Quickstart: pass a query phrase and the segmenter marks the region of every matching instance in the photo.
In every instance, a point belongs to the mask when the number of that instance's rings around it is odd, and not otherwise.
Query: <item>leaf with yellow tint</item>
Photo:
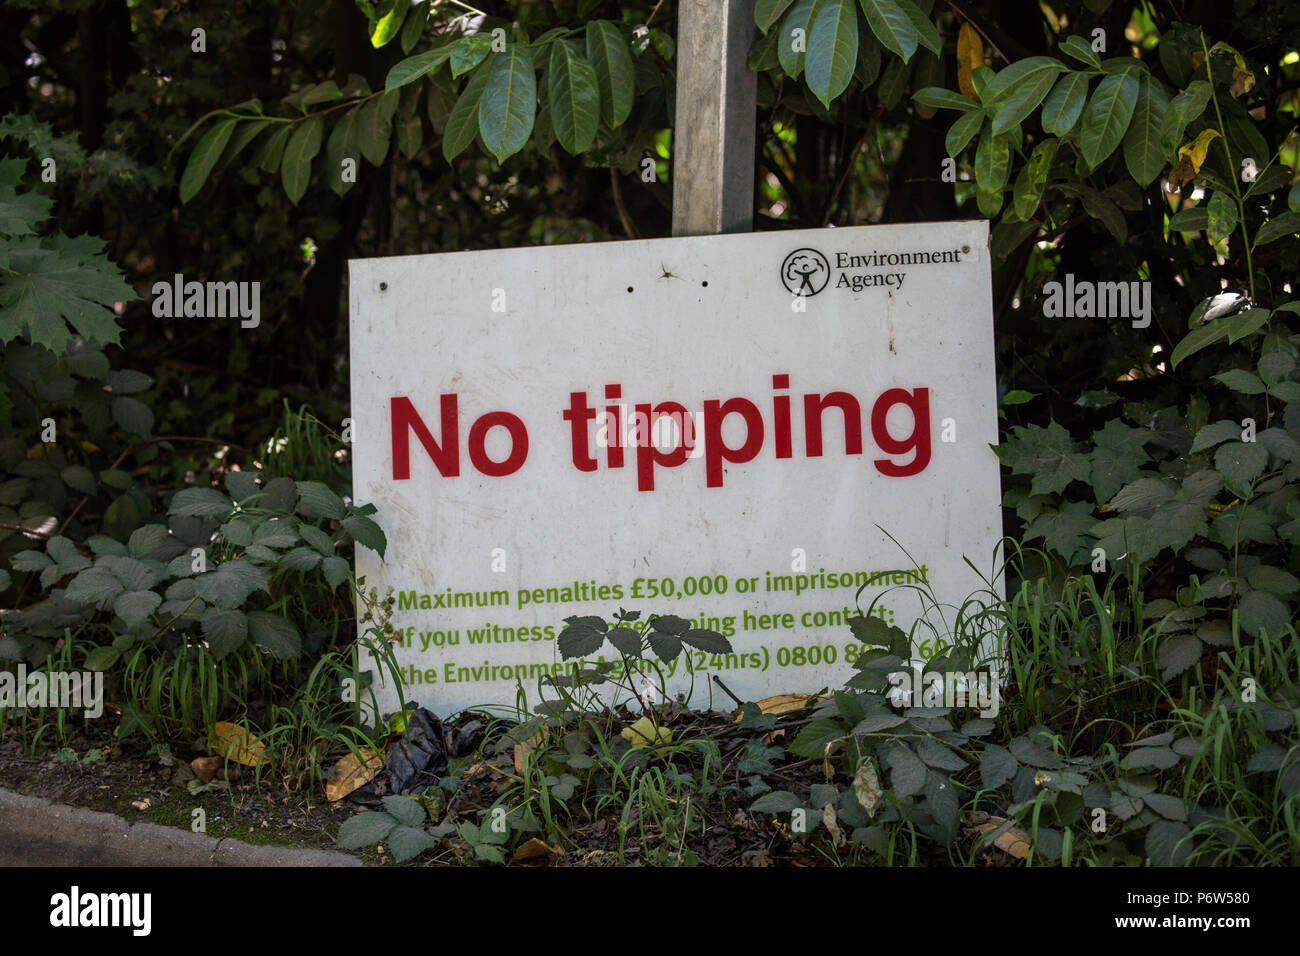
[[[642,717],[630,726],[623,729],[620,736],[629,741],[633,747],[638,747],[653,744],[671,742],[673,737],[672,732],[664,728],[656,726],[649,717]]]
[[[223,721],[213,725],[209,733],[209,747],[215,755],[233,760],[246,766],[256,767],[263,758],[265,746],[259,739],[241,725]]]
[[[335,802],[371,781],[383,767],[383,758],[373,750],[364,747],[359,750],[363,759],[358,759],[356,754],[349,752],[336,763],[334,780],[327,781],[325,790],[328,801]]]
[[[1192,142],[1178,148],[1178,168],[1169,175],[1168,184],[1170,190],[1175,190],[1195,179],[1205,161],[1210,144],[1219,134],[1215,129],[1204,129]]]
[[[959,30],[957,49],[958,75],[959,90],[968,98],[978,101],[972,78],[973,70],[985,64],[982,38],[969,22],[964,22]]]

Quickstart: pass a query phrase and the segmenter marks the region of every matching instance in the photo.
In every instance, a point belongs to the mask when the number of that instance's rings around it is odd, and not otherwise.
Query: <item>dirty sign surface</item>
[[[358,546],[357,571],[367,587],[393,588],[403,694],[442,715],[477,705],[514,705],[520,681],[533,706],[541,678],[570,673],[555,641],[569,615],[611,617],[620,608],[677,616],[728,637],[733,654],[691,650],[663,668],[668,690],[700,706],[734,706],[708,680],[715,674],[742,699],[843,685],[859,648],[845,620],[862,609],[907,629],[932,599],[955,607],[985,586],[964,558],[993,580],[1000,524],[992,318],[987,223],[978,221],[652,240],[359,260],[351,263],[351,372],[355,498],[375,504],[389,543],[385,560]],[[397,706],[392,681],[380,674],[381,702]],[[617,656],[607,644],[588,661]]]

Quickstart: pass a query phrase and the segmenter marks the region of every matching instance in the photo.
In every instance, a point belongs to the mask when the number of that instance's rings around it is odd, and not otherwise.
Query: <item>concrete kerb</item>
[[[362,866],[360,859],[338,851],[251,845],[232,838],[219,838],[149,823],[131,823],[113,814],[55,803],[43,798],[23,795],[0,788],[0,866],[51,866],[134,867],[167,866],[279,867]]]

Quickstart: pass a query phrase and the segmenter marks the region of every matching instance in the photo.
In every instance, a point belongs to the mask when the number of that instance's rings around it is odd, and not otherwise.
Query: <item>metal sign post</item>
[[[756,31],[752,0],[681,0],[678,13],[676,110],[672,170],[674,236],[705,235],[751,231],[753,218],[756,79],[746,60]]]

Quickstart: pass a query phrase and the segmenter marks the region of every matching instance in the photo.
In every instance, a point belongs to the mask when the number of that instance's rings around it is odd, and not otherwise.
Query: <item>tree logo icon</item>
[[[788,292],[795,296],[813,296],[823,290],[829,281],[831,271],[828,260],[821,252],[811,248],[800,248],[790,253],[783,262],[781,268],[781,279]]]

